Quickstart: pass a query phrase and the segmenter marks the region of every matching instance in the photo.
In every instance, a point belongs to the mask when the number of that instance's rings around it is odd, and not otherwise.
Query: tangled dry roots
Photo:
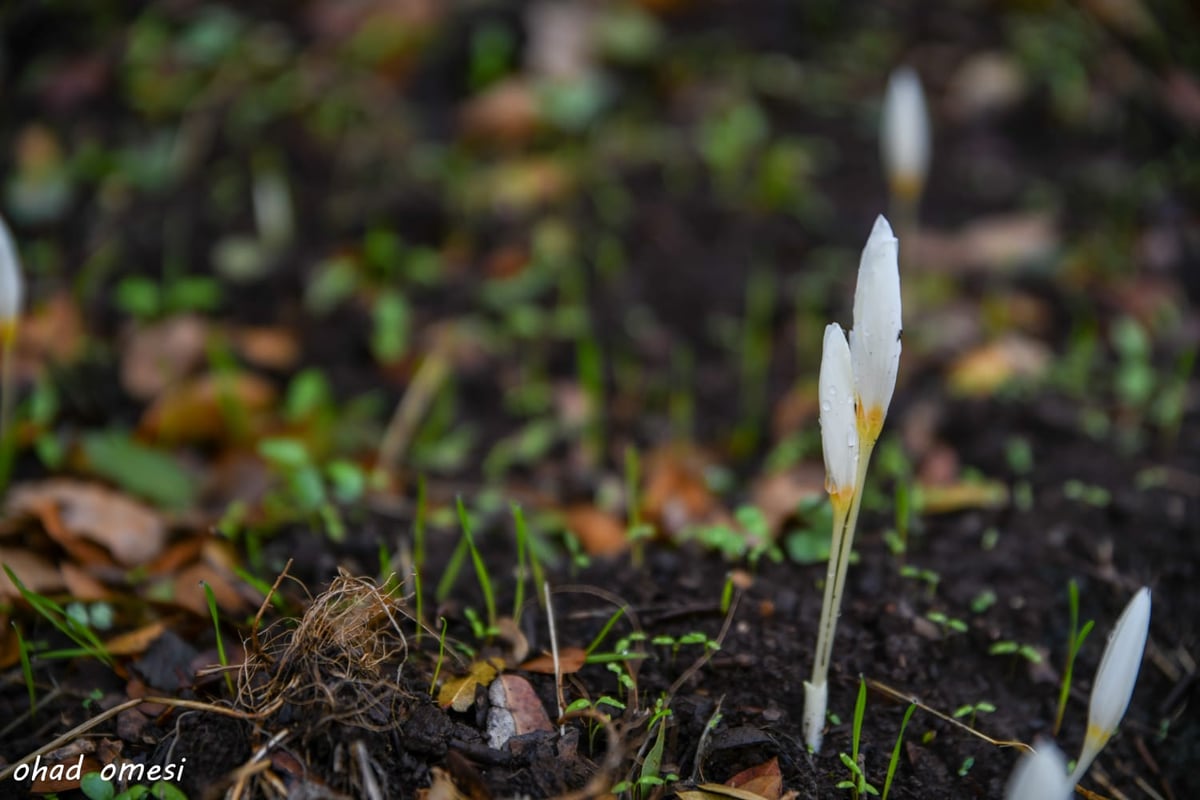
[[[396,727],[404,720],[403,705],[409,696],[400,680],[409,649],[401,620],[411,619],[397,593],[380,589],[373,581],[341,571],[326,591],[316,598],[293,630],[278,622],[266,631],[260,645],[250,648],[238,678],[237,705],[263,719],[288,724],[303,720],[304,738],[310,741],[333,728],[351,727],[380,732]]]

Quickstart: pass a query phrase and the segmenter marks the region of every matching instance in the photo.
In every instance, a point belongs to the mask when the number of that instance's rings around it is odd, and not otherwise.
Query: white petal
[[[23,299],[23,282],[15,244],[4,220],[0,216],[0,323],[7,323],[13,321],[20,315]]]
[[[881,122],[881,155],[888,178],[895,185],[899,183],[910,184],[917,192],[924,183],[928,171],[931,150],[929,120],[922,86],[916,71],[906,66],[896,69],[890,76],[884,100]]]
[[[894,391],[901,349],[901,303],[898,264],[898,242],[885,218],[879,215],[862,253],[854,302],[854,326],[850,336],[853,370],[858,397],[863,406],[861,414],[878,416],[877,424],[881,426]]]
[[[828,487],[832,495],[853,491],[857,474],[858,438],[855,414],[854,386],[850,351],[844,332],[838,324],[830,323],[825,330],[818,388],[820,407],[819,416]]]
[[[1076,765],[1075,780],[1081,778],[1103,746],[1115,731],[1127,710],[1138,676],[1147,638],[1151,609],[1150,589],[1143,586],[1128,603],[1110,635],[1093,684],[1089,708],[1088,727],[1082,754]]]
[[[1041,740],[1036,743],[1036,753],[1023,755],[1014,770],[1008,783],[1005,795],[1006,800],[1066,800],[1073,792],[1073,783],[1068,780],[1065,761],[1061,752],[1051,741]]]

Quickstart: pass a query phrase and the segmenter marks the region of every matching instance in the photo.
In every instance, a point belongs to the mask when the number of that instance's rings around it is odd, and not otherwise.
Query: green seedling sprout
[[[1080,628],[1078,624],[1079,601],[1078,592],[1078,586],[1073,578],[1068,582],[1068,591],[1070,618],[1070,625],[1067,656],[1064,668],[1053,731],[1053,735],[1057,736],[1060,730],[1073,678],[1073,668],[1077,654],[1094,625],[1094,621],[1089,620]]]
[[[438,640],[438,656],[433,675],[431,681],[429,693],[432,698],[436,693],[436,688],[439,675],[445,660],[445,649],[447,630],[447,621],[445,617],[440,617],[441,628]]]
[[[494,594],[490,574],[479,551],[475,545],[471,529],[469,516],[460,496],[457,500],[457,510],[464,537],[483,596],[487,615],[487,632],[490,636],[496,629],[497,620]]]
[[[13,375],[16,339],[24,294],[24,284],[14,241],[4,220],[0,216],[0,356],[3,360],[0,366],[0,493],[7,485],[16,446],[15,431],[12,426],[12,413],[14,398]]]
[[[219,615],[214,593],[210,585],[205,581],[200,581],[205,595],[207,605],[214,629],[219,662],[224,670],[224,679],[231,698],[234,694],[234,685],[232,676],[229,670],[229,663],[220,628]]]
[[[94,631],[85,623],[68,613],[61,605],[42,595],[27,588],[11,568],[4,563],[3,570],[26,602],[40,615],[77,645],[77,649],[38,654],[43,658],[60,657],[70,657],[81,655],[93,657],[110,667],[114,667],[114,660]]]
[[[30,719],[36,719],[37,700],[36,691],[32,668],[29,643],[25,640],[19,625],[13,620],[12,625],[17,639],[19,655],[23,678],[25,682],[30,703]]]
[[[839,789],[849,789],[856,800],[864,794],[879,795],[879,791],[867,781],[859,760],[859,750],[862,725],[865,712],[866,698],[866,681],[860,676],[859,689],[855,705],[852,732],[852,753],[848,755],[844,753],[839,754],[840,759],[850,772],[852,778],[840,782],[835,786]]]
[[[901,305],[898,268],[898,243],[886,219],[880,216],[876,221],[861,258],[854,305],[854,325],[849,342],[836,322],[826,327],[819,381],[821,435],[826,469],[826,486],[833,508],[831,548],[812,676],[805,684],[804,736],[807,745],[814,753],[820,749],[828,697],[827,678],[836,627],[868,465],[893,395],[901,348]]]
[[[988,651],[990,655],[1008,655],[1019,656],[1034,664],[1038,664],[1042,662],[1042,657],[1035,647],[1010,640],[1005,640],[994,643],[990,646]]]
[[[996,711],[996,706],[989,702],[983,700],[973,704],[969,704],[961,706],[953,712],[952,717],[956,719],[961,719],[964,717],[969,717],[967,724],[969,727],[974,728],[976,719],[979,714],[992,713]]]
[[[1117,728],[1129,704],[1138,676],[1148,634],[1151,608],[1150,588],[1144,586],[1128,603],[1109,638],[1094,680],[1089,706],[1088,726],[1081,754],[1070,779],[1072,785],[1078,783]]]
[[[891,755],[885,779],[881,800],[887,800],[896,770],[898,766],[903,738],[906,728],[917,706],[916,702],[910,702],[906,709]]]

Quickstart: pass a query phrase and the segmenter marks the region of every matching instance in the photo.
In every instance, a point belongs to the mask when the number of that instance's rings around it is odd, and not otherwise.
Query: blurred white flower
[[[909,66],[897,68],[890,76],[884,100],[881,121],[881,156],[892,193],[897,197],[910,201],[919,197],[924,186],[929,167],[931,148],[929,119],[921,82],[916,72]]]
[[[872,446],[878,438],[894,391],[901,350],[902,321],[898,261],[898,242],[887,220],[881,215],[877,219],[862,253],[854,302],[854,323],[849,339],[857,403],[858,426],[862,447]]]
[[[1073,792],[1074,783],[1068,780],[1064,756],[1054,744],[1047,740],[1039,740],[1035,745],[1035,752],[1026,754],[1019,760],[1010,777],[1005,794],[1006,800],[1067,800]]]
[[[818,389],[820,406],[819,416],[826,473],[826,487],[834,504],[846,509],[856,489],[859,449],[859,438],[857,430],[851,352],[842,328],[836,323],[830,323],[825,330]]]
[[[1142,587],[1128,603],[1110,636],[1095,677],[1090,700],[1088,724],[1084,745],[1071,779],[1072,785],[1080,780],[1115,731],[1127,710],[1138,676],[1147,638],[1151,609],[1151,599],[1149,587]]]
[[[0,217],[0,329],[8,337],[14,328],[21,312],[24,291],[21,270],[14,241],[8,228],[2,217]]]

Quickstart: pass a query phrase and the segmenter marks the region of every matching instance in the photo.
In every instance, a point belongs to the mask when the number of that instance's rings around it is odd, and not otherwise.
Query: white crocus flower
[[[827,486],[834,510],[830,552],[812,678],[805,683],[805,707],[801,725],[807,746],[814,752],[820,750],[827,703],[827,674],[848,567],[867,468],[893,394],[899,361],[901,316],[897,240],[886,220],[881,215],[876,221],[861,257],[854,307],[854,327],[847,342],[840,325],[830,323],[825,331],[819,381],[820,420]]]
[[[826,472],[826,487],[835,506],[847,509],[855,491],[858,463],[859,441],[857,430],[854,380],[851,351],[842,328],[836,323],[830,323],[825,330],[818,388],[820,407],[819,419]]]
[[[15,245],[10,232],[2,217],[0,217],[0,331],[6,341],[13,335],[20,314],[23,302],[23,281]]]
[[[1005,794],[1006,800],[1067,800],[1073,792],[1073,783],[1068,780],[1064,756],[1054,744],[1047,740],[1037,741],[1035,752],[1024,755],[1018,762],[1008,782]]]
[[[930,163],[931,143],[929,119],[921,82],[915,70],[907,66],[896,69],[890,76],[884,100],[881,121],[881,156],[893,196],[908,203],[915,203],[923,190]]]
[[[854,302],[854,326],[850,334],[850,346],[855,384],[860,438],[864,445],[873,445],[878,438],[894,391],[900,356],[902,327],[898,259],[898,242],[887,220],[881,215],[877,219],[862,253]]]
[[[1138,675],[1147,639],[1151,609],[1150,589],[1144,586],[1128,603],[1109,638],[1094,680],[1089,707],[1088,726],[1082,751],[1071,778],[1072,785],[1079,781],[1115,731],[1127,710]]]

